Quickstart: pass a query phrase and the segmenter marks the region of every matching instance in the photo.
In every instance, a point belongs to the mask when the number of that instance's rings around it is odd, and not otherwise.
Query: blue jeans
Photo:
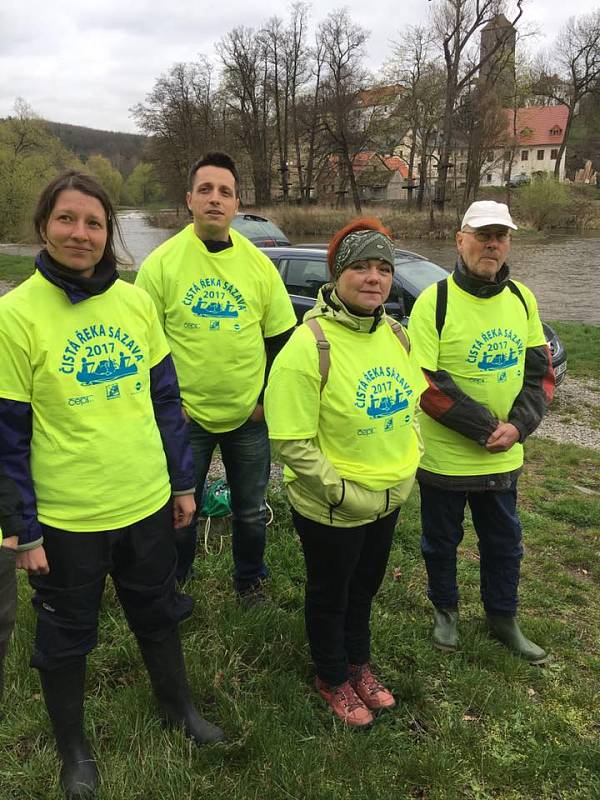
[[[464,534],[463,526],[465,505],[469,503],[477,536],[480,556],[480,591],[486,614],[514,616],[517,610],[520,564],[523,554],[521,525],[516,511],[517,491],[515,481],[509,490],[468,492],[446,490],[420,483],[422,532],[421,549],[428,575],[428,597],[437,608],[456,608],[459,598],[456,575],[456,552]]]
[[[195,461],[197,493],[196,501],[199,510],[202,502],[201,496],[215,447],[219,445],[231,496],[232,516],[232,550],[234,565],[234,582],[236,590],[242,593],[255,586],[268,575],[263,559],[266,542],[266,506],[265,495],[270,472],[270,450],[266,423],[247,421],[238,428],[224,433],[211,433],[191,419],[189,425],[190,439]],[[178,557],[177,578],[181,581],[187,577],[192,567],[197,544],[196,521],[176,538]]]

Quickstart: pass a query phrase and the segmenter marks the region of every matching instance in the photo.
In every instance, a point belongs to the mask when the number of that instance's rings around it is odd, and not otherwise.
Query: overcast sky
[[[280,0],[263,0],[259,3],[239,0],[172,0],[164,5],[146,0],[27,0],[0,0],[0,118],[12,114],[16,97],[22,97],[38,115],[50,120],[110,130],[137,132],[128,109],[144,99],[158,77],[177,62],[194,61],[200,53],[213,60],[215,43],[234,26],[258,27],[274,14],[287,18],[288,5]],[[367,47],[369,67],[376,73],[390,52],[390,41],[401,37],[402,29],[408,25],[425,22],[435,0],[382,0],[378,2],[321,0],[312,6],[311,21],[315,25],[332,9],[346,5],[353,19],[371,32]],[[541,33],[529,46],[535,49],[547,46],[569,15],[589,12],[597,3],[587,0],[524,0],[523,24],[536,25]]]

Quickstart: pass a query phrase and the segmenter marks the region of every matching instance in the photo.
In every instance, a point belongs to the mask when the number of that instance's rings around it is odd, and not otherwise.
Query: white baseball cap
[[[479,228],[492,225],[499,225],[508,227],[517,231],[518,227],[513,223],[507,204],[491,201],[476,201],[471,204],[464,215],[461,226],[461,231],[467,226],[474,228]]]

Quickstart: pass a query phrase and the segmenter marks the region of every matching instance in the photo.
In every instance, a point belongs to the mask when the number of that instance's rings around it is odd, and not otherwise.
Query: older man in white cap
[[[548,658],[547,651],[523,636],[516,619],[521,558],[523,553],[521,528],[517,512],[517,480],[523,465],[523,441],[539,424],[553,396],[554,374],[534,295],[526,286],[510,279],[507,262],[511,231],[517,229],[505,204],[489,201],[476,201],[467,209],[456,237],[458,259],[453,275],[424,291],[415,303],[410,320],[412,355],[429,384],[421,399],[420,423],[426,449],[418,475],[421,493],[422,551],[428,574],[428,595],[434,607],[433,643],[441,650],[452,651],[459,647],[458,622],[459,595],[456,578],[456,551],[462,538],[465,506],[468,502],[479,543],[481,596],[490,633],[514,653],[533,664],[543,664]]]

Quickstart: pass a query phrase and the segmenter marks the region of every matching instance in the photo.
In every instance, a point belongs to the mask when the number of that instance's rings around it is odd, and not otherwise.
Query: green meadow
[[[270,502],[274,510],[268,545],[270,607],[243,611],[233,598],[227,524],[213,527],[208,555],[201,547],[196,562],[197,578],[186,587],[196,600],[194,615],[181,629],[194,699],[203,714],[227,730],[228,744],[196,748],[179,732],[165,731],[158,720],[143,665],[110,583],[105,594],[98,646],[89,658],[86,727],[102,773],[99,800],[589,800],[600,799],[600,452],[534,438],[526,443],[526,469],[520,481],[520,505],[526,549],[522,572],[520,622],[527,635],[552,651],[553,661],[543,669],[523,663],[486,635],[479,595],[478,549],[469,518],[460,552],[459,579],[462,591],[460,652],[444,656],[430,646],[431,613],[425,594],[425,572],[419,550],[418,490],[414,491],[402,512],[385,581],[373,609],[373,660],[378,673],[395,692],[398,708],[379,717],[368,732],[350,732],[337,723],[312,687],[313,677],[303,623],[303,561],[280,484],[271,485]],[[18,621],[8,658],[4,718],[0,723],[0,800],[59,800],[58,762],[36,672],[28,668],[34,625],[28,582],[20,574]],[[598,328],[562,323],[558,329],[569,350],[569,373],[599,381]],[[25,278],[23,261],[0,255],[0,280]],[[217,554],[221,533],[225,539],[222,553]]]

